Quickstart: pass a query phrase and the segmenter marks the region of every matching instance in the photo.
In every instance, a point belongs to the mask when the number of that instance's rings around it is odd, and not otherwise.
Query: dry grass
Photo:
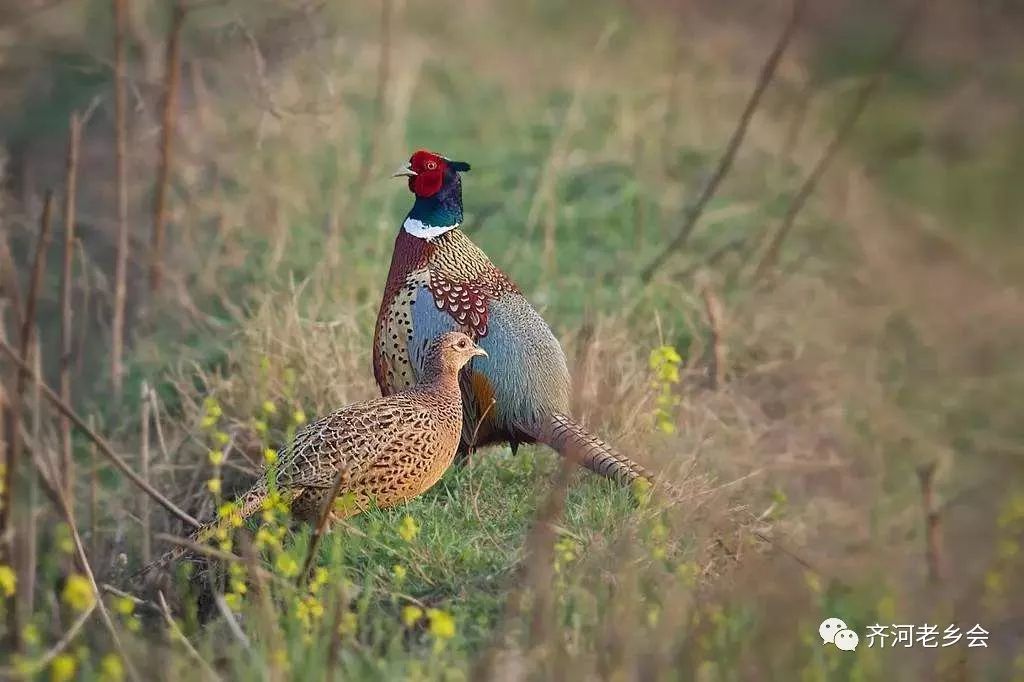
[[[422,145],[474,163],[467,180],[467,229],[546,313],[572,361],[576,416],[676,485],[673,495],[629,493],[583,475],[562,477],[549,452],[489,450],[404,509],[366,514],[324,540],[315,556],[330,576],[302,607],[292,579],[265,580],[282,556],[304,560],[310,533],[291,533],[279,553],[235,547],[253,581],[238,605],[230,588],[215,603],[228,617],[198,628],[183,593],[146,597],[113,623],[132,661],[159,657],[167,680],[202,665],[227,678],[375,677],[542,679],[795,679],[1007,678],[1015,663],[1019,623],[1021,451],[1021,282],[989,273],[990,243],[890,195],[875,171],[840,153],[792,225],[774,275],[756,286],[749,281],[757,249],[832,135],[829,116],[854,83],[814,83],[810,46],[802,41],[782,61],[728,173],[682,252],[674,253],[648,287],[637,282],[642,267],[662,252],[733,131],[766,48],[739,24],[720,24],[708,10],[679,19],[664,8],[601,5],[585,16],[554,7],[527,14],[490,1],[457,8],[458,21],[439,21],[437,10],[395,1],[382,8],[261,2],[246,6],[216,3],[191,9],[182,36],[182,85],[173,168],[167,170],[163,301],[145,299],[145,230],[132,231],[126,309],[131,328],[124,402],[112,403],[90,386],[106,375],[117,229],[110,105],[103,99],[82,139],[78,195],[81,277],[72,288],[78,349],[73,394],[135,466],[143,449],[138,413],[150,411],[149,478],[193,517],[211,518],[219,501],[207,481],[223,479],[223,496],[249,484],[266,448],[286,443],[297,421],[373,395],[368,340],[405,192],[375,175]],[[120,583],[150,532],[185,532],[158,509],[142,529],[143,499],[103,465],[77,485],[79,527],[99,582]],[[38,603],[59,619],[28,657],[39,657],[71,626],[94,652],[77,661],[84,680],[97,678],[111,640],[92,624],[81,626],[60,594],[67,567],[56,532],[41,523]],[[864,647],[869,622],[983,623],[992,633],[990,649],[879,651]],[[143,64],[128,63],[132,168],[158,169],[160,84]],[[935,464],[934,509],[942,527],[947,571],[939,585],[927,583],[928,541],[917,471]],[[813,640],[818,621],[837,614],[858,625],[863,647],[847,658]],[[2,239],[23,255],[34,208],[5,197]],[[35,184],[63,174],[63,136],[52,154],[45,139],[33,144]],[[169,649],[156,628],[137,630],[139,613],[169,619],[164,597],[182,608],[172,630],[189,645]],[[37,410],[30,452],[57,462],[57,425]],[[128,186],[129,214],[147,226],[154,175],[141,173]],[[650,353],[669,346],[683,356],[678,383],[659,380]],[[143,33],[164,35],[157,4],[134,0]],[[91,51],[73,11],[50,29]],[[46,323],[57,296],[43,288],[43,356],[54,358]],[[142,411],[133,385],[146,380],[160,396]],[[76,441],[77,472],[90,472],[87,444]],[[706,388],[711,356],[716,390]]]

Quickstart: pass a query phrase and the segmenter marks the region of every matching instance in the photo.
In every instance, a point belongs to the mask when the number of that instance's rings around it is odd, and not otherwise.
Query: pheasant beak
[[[488,353],[483,349],[478,346],[474,348],[471,354],[473,356],[480,356],[487,357]]]
[[[416,172],[412,170],[409,163],[404,163],[391,177],[413,177],[418,176]]]

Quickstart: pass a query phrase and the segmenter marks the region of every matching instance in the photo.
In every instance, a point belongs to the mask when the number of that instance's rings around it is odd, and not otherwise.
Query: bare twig
[[[714,171],[705,184],[695,202],[685,211],[683,224],[676,236],[669,244],[643,271],[640,278],[643,283],[648,283],[654,275],[667,261],[672,254],[684,245],[692,232],[710,200],[715,194],[721,182],[727,174],[744,139],[750,122],[759,105],[765,90],[772,80],[783,55],[791,42],[807,0],[794,0],[789,18],[761,69],[758,79],[742,113],[735,129]]]
[[[17,268],[11,253],[6,234],[0,234],[0,271],[6,276],[0,279],[0,292],[8,300],[13,319],[13,329],[20,329],[22,325],[21,317],[22,313],[20,288],[17,276]]]
[[[860,90],[833,137],[804,181],[788,208],[778,228],[772,236],[755,271],[754,279],[759,280],[771,270],[777,261],[781,245],[792,228],[797,216],[839,150],[845,143],[867,105],[884,81],[887,74],[906,45],[914,30],[920,24],[928,0],[918,0],[914,7],[910,10],[889,47],[880,59],[872,75]]]
[[[81,120],[76,112],[72,112],[70,119],[66,167],[66,183],[63,221],[64,225],[63,257],[60,288],[60,306],[61,310],[60,331],[60,397],[66,404],[71,404],[72,319],[71,305],[76,209],[77,172],[81,130]],[[62,463],[62,485],[70,506],[74,509],[74,475],[70,421],[62,417],[60,424]]]
[[[169,629],[177,640],[182,644],[188,653],[202,668],[207,678],[215,680],[220,680],[221,678],[205,659],[201,656],[181,630],[178,625],[174,620],[171,614],[163,593],[160,591],[157,592],[161,613]]]
[[[126,160],[127,154],[127,122],[125,48],[125,36],[128,20],[128,0],[113,0],[114,26],[115,123],[116,132],[115,153],[115,179],[117,198],[117,243],[114,279],[114,301],[111,348],[111,380],[115,401],[121,398],[123,376],[123,353],[129,240],[128,235],[128,200]]]
[[[711,288],[710,284],[706,282],[701,285],[701,295],[705,305],[705,310],[710,331],[709,383],[712,389],[718,389],[724,382],[726,363],[726,350],[722,334],[723,313],[721,303]]]
[[[154,533],[154,539],[188,549],[190,553],[215,559],[219,561],[246,565],[252,571],[259,574],[260,579],[273,581],[277,585],[293,587],[292,583],[288,582],[271,572],[261,567],[252,565],[245,558],[229,552],[185,538],[165,533]]]
[[[216,605],[228,626],[230,631],[243,647],[246,651],[251,652],[251,644],[225,600],[223,594],[219,593],[214,595]]]
[[[61,487],[58,481],[48,482],[45,473],[41,458],[34,452],[33,461],[40,475],[40,480],[50,488],[51,495],[55,500],[59,511],[70,530],[79,566],[88,580],[92,589],[95,604],[99,611],[102,620],[120,657],[123,661],[126,672],[131,680],[139,680],[138,675],[125,651],[113,622],[103,601],[103,597],[90,564],[75,520],[73,511],[63,495]],[[45,385],[40,382],[39,386],[45,391],[50,391]]]
[[[160,452],[165,462],[169,460],[169,456],[167,447],[161,424],[160,413],[160,407],[155,388],[150,387],[148,398],[151,404],[152,411],[157,439],[157,442],[160,448]]]
[[[39,231],[25,304],[25,308],[20,335],[20,358],[27,358],[34,338],[36,309],[46,263],[46,256],[49,245],[52,221],[53,201],[52,191],[47,191],[39,227]],[[27,372],[18,372],[17,391],[20,395],[24,392],[29,376]]]
[[[141,394],[140,425],[140,470],[142,479],[148,483],[150,479],[149,434],[150,408],[150,403],[148,399],[148,384],[143,382]],[[149,497],[144,494],[140,500],[140,507],[139,511],[142,528],[142,543],[141,552],[143,564],[147,565],[152,561],[151,544],[151,525]]]
[[[134,483],[170,512],[177,517],[194,528],[198,528],[201,524],[152,487],[135,472],[120,456],[115,453],[107,442],[87,425],[85,421],[52,390],[47,384],[40,382],[40,387],[45,398],[65,416],[97,446],[100,452]],[[34,374],[28,366],[19,358],[8,344],[0,340],[0,349],[23,371],[29,372],[29,376],[34,378]]]
[[[95,441],[91,441],[89,445],[90,461],[89,513],[90,531],[91,553],[94,557],[98,551],[98,489],[99,485],[98,478],[97,447]],[[91,429],[95,430],[95,416],[90,414],[88,424]]]
[[[917,473],[921,490],[922,507],[926,526],[926,543],[925,552],[929,581],[934,584],[941,582],[944,575],[944,561],[940,513],[935,502],[934,489],[934,477],[936,470],[935,462],[917,468]]]
[[[20,666],[16,668],[8,666],[0,667],[0,678],[4,679],[11,678],[29,678],[43,671],[53,659],[68,647],[92,614],[96,607],[95,602],[80,613],[63,636],[56,642],[39,658],[31,661],[24,667]]]
[[[162,257],[167,211],[166,207],[169,182],[173,161],[173,146],[175,130],[175,119],[180,78],[180,51],[181,35],[186,13],[186,6],[179,0],[175,5],[170,29],[168,34],[165,64],[164,95],[162,111],[162,121],[159,151],[160,157],[154,205],[154,220],[150,260],[150,291],[155,292],[160,289],[162,274]]]
[[[485,419],[494,407],[496,403],[496,399],[492,398],[486,409],[477,420],[472,436],[469,442],[469,450],[471,454],[475,449],[478,437],[479,430]]]
[[[18,355],[11,350],[12,357],[15,361],[17,377],[14,390],[4,415],[5,420],[4,431],[7,436],[2,507],[0,511],[0,536],[14,526],[18,492],[21,488],[20,476],[22,441],[21,428],[22,412],[25,389],[32,372],[24,360],[28,356],[34,336],[36,307],[46,261],[46,254],[49,244],[53,202],[52,192],[47,191],[41,216],[38,235],[21,324]],[[18,573],[17,588],[8,610],[9,635],[15,648],[19,647],[23,620],[27,615],[30,602],[32,581],[27,572],[35,569],[27,565],[34,538],[24,533],[15,533],[10,544],[11,554],[10,563]]]
[[[478,659],[471,672],[470,680],[488,680],[493,679],[499,653],[507,648],[507,639],[526,606],[525,596],[529,585],[536,588],[533,607],[534,611],[530,629],[530,643],[537,646],[545,633],[545,620],[550,622],[550,585],[553,568],[552,555],[557,532],[556,524],[563,514],[571,475],[574,467],[570,461],[563,460],[553,482],[552,488],[536,517],[532,528],[526,539],[527,554],[522,571],[518,572],[517,581],[506,604],[504,615],[487,650]]]
[[[330,492],[325,499],[319,514],[318,521],[311,538],[302,570],[297,578],[297,585],[301,588],[309,579],[315,557],[323,536],[326,530],[334,504],[334,500],[338,495],[342,487],[348,479],[348,466],[343,466],[336,476]]]

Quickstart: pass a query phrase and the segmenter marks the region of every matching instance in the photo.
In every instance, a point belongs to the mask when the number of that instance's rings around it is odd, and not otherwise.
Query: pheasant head
[[[393,177],[406,177],[410,191],[415,195],[415,202],[403,224],[403,228],[414,236],[430,240],[460,225],[463,215],[460,173],[471,170],[467,162],[455,161],[426,150],[419,150],[412,155],[409,162],[400,167]]]
[[[434,379],[448,380],[457,385],[459,371],[475,356],[487,356],[486,352],[481,348],[466,334],[454,331],[445,333],[435,339],[428,350],[425,367],[427,375]]]

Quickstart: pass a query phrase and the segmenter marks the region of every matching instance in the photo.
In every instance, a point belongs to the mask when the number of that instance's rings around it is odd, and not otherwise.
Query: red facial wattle
[[[410,160],[410,168],[417,174],[408,178],[409,189],[418,196],[429,197],[439,192],[443,184],[445,169],[447,165],[445,159],[428,151],[420,150],[413,154]]]

